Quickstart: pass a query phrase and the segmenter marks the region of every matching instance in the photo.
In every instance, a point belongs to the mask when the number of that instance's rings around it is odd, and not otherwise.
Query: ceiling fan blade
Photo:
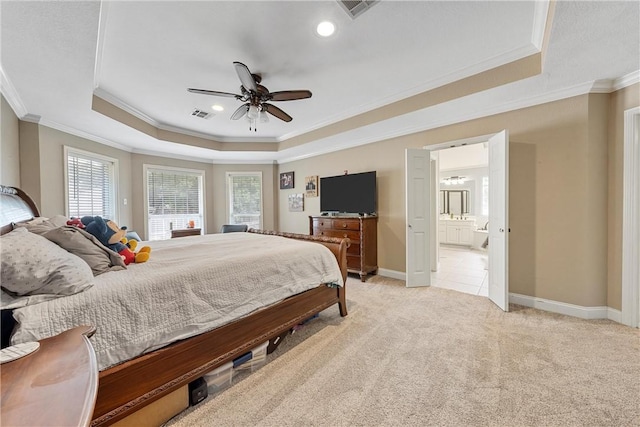
[[[257,88],[256,83],[253,76],[246,65],[242,63],[235,61],[234,65],[239,78],[244,88],[249,91],[257,92]]]
[[[233,120],[237,120],[241,118],[248,112],[250,104],[248,103],[242,105],[232,114],[231,119]]]
[[[310,98],[313,94],[308,90],[290,90],[288,91],[283,91],[273,92],[269,94],[269,99],[272,101],[283,101],[303,99]]]
[[[275,117],[280,119],[286,122],[290,122],[293,118],[279,108],[271,104],[266,104],[265,102],[262,106],[264,110]]]
[[[226,97],[241,98],[241,95],[239,95],[231,93],[208,90],[202,89],[187,88],[188,92],[199,94],[210,95]]]

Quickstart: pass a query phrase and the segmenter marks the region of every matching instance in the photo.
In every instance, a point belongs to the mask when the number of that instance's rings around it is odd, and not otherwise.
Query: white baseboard
[[[608,307],[608,319],[614,321],[618,323],[622,323],[622,312],[619,310]]]
[[[378,275],[404,281],[406,280],[406,273],[404,272],[387,269],[382,268],[378,268],[377,273]]]
[[[621,311],[613,308],[604,306],[594,307],[587,307],[535,297],[513,293],[509,293],[509,302],[515,304],[551,312],[575,317],[585,319],[608,319],[621,324]],[[399,280],[406,280],[406,273],[394,270],[379,268],[377,272],[378,275]]]
[[[621,317],[621,312],[606,306],[591,307],[587,307],[535,297],[512,293],[509,293],[509,302],[512,303],[555,313],[567,315],[584,319],[608,319],[619,322]]]

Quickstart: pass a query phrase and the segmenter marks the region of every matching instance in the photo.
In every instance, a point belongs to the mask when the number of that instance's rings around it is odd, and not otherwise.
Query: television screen
[[[320,178],[320,209],[324,212],[335,212],[371,214],[376,213],[376,171],[361,173],[351,174]]]

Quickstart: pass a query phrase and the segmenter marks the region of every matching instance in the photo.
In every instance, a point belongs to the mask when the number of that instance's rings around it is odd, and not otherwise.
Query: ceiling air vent
[[[379,2],[379,0],[336,0],[353,20],[354,19],[370,8],[375,4]]]
[[[211,113],[198,109],[194,109],[194,111],[190,114],[193,116],[205,119],[207,119],[213,116],[213,113]]]

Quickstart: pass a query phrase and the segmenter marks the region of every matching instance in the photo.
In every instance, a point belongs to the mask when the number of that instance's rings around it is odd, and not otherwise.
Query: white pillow
[[[25,228],[17,228],[0,238],[0,254],[1,262],[0,281],[2,288],[17,296],[43,294],[65,296],[80,292],[92,286],[93,276],[91,269],[87,263],[77,256],[70,253],[43,237],[30,232]]]

